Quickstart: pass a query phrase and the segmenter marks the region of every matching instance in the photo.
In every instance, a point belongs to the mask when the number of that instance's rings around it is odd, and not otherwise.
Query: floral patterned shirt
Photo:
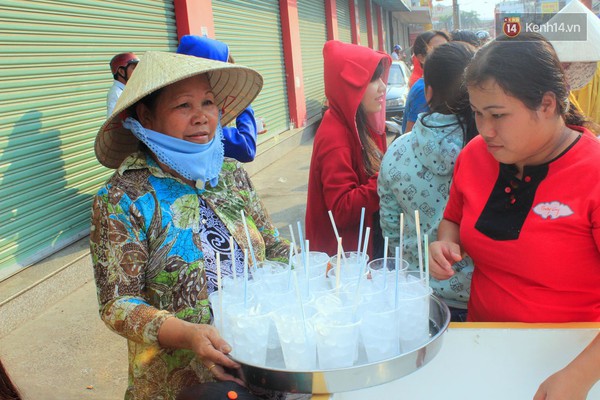
[[[174,399],[182,388],[201,382],[211,381],[212,377],[192,351],[161,348],[158,343],[158,331],[165,318],[176,317],[194,323],[210,323],[211,315],[207,298],[207,283],[204,260],[203,235],[206,229],[201,206],[210,208],[233,237],[238,247],[247,248],[247,241],[240,211],[244,211],[256,260],[272,259],[287,261],[288,242],[280,238],[241,164],[226,159],[216,188],[196,189],[163,171],[149,155],[139,151],[128,157],[94,198],[92,213],[90,244],[101,317],[108,327],[127,339],[129,355],[129,385],[124,399]]]

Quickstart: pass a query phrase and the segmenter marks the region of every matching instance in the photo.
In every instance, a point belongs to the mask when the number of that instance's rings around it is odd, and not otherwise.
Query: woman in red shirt
[[[522,33],[515,38],[502,37],[480,49],[466,72],[466,83],[480,136],[470,141],[457,158],[448,204],[438,231],[438,240],[430,245],[430,272],[437,279],[447,279],[455,273],[451,265],[460,259],[464,250],[474,261],[468,321],[568,322],[600,322],[600,170],[596,167],[600,154],[600,143],[587,128],[588,124],[568,101],[569,94],[564,72],[551,44],[538,33]],[[535,395],[534,400],[553,399],[584,400],[591,388],[600,377],[600,335],[569,365],[546,380]]]

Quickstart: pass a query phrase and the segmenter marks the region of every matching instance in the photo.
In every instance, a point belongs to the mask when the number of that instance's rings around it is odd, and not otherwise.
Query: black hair
[[[359,105],[356,116],[356,121],[359,138],[362,146],[363,165],[368,176],[372,176],[379,171],[382,157],[383,156],[381,152],[370,135],[367,119],[367,115],[362,106],[363,105]],[[381,77],[385,70],[384,60],[381,60],[378,65],[372,77],[370,82],[373,82]]]
[[[412,51],[415,56],[419,55],[426,56],[428,52],[429,48],[429,43],[433,37],[437,36],[441,36],[450,42],[449,36],[445,32],[441,31],[434,30],[430,30],[422,33],[417,36],[413,44]]]
[[[451,41],[457,41],[469,43],[471,45],[477,47],[481,47],[481,42],[479,38],[475,32],[467,30],[455,30],[450,33]]]
[[[0,399],[5,400],[20,400],[21,398],[15,386],[8,375],[2,362],[0,360]]]
[[[428,102],[430,109],[421,120],[424,126],[429,127],[426,122],[428,116],[434,113],[453,114],[457,116],[463,132],[463,146],[478,134],[466,86],[463,79],[465,70],[476,53],[476,48],[465,42],[450,42],[439,46],[430,52],[425,63],[423,76],[426,87],[431,87],[433,91],[432,97]]]
[[[520,100],[531,110],[537,110],[541,104],[544,94],[551,92],[556,96],[557,114],[561,115],[567,124],[579,126],[587,125],[588,121],[568,100],[569,92],[565,74],[560,62],[551,44],[542,35],[532,32],[524,32],[512,38],[503,35],[480,49],[467,69],[465,77],[467,86],[478,86],[492,78],[507,94]]]

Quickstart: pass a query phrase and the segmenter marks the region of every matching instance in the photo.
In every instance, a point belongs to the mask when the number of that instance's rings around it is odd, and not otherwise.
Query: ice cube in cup
[[[311,306],[304,306],[301,309],[297,304],[279,309],[273,316],[279,337],[282,351],[286,368],[290,370],[299,371],[311,371],[317,369],[317,357],[315,335],[312,319],[316,312],[315,308]]]
[[[369,277],[378,286],[387,288],[391,285],[395,285],[396,278],[401,279],[403,278],[409,266],[408,262],[405,260],[398,260],[394,257],[388,257],[386,258],[381,258],[370,261],[367,266]],[[396,266],[398,266],[398,271],[396,271]]]
[[[238,307],[243,306],[244,300],[242,296],[239,297],[227,295],[226,291],[222,291],[221,294],[222,304],[219,303],[219,291],[215,291],[208,296],[208,298],[211,308],[213,316],[213,325],[218,329],[221,336],[231,345],[233,345],[232,320],[233,315],[230,311],[234,310]],[[252,304],[254,296],[250,295],[248,300],[248,304]]]
[[[367,270],[367,265],[369,258],[367,254],[360,252],[345,252],[340,255],[340,274],[341,282],[344,283],[358,280],[359,276],[363,276]],[[337,255],[335,255],[330,258],[330,269],[328,272],[329,277],[335,277],[337,272]]]
[[[289,281],[289,273],[290,267],[285,263],[267,260],[257,263],[257,267],[253,272],[253,278],[261,288],[270,291],[278,291],[288,287]]]
[[[394,357],[400,354],[400,344],[398,319],[399,317],[399,310],[394,307],[394,305],[382,299],[363,306],[362,319],[362,323],[360,327],[361,339],[364,348],[369,362],[375,362]]]
[[[231,329],[233,337],[233,346],[232,356],[239,361],[249,364],[259,366],[265,366],[266,364],[268,343],[271,326],[271,312],[264,312],[256,307],[245,308],[243,304],[235,304],[225,312],[231,314]]]
[[[312,277],[319,275],[326,272],[330,257],[327,253],[314,251],[308,251],[308,268],[309,276]],[[292,259],[292,264],[295,270],[305,270],[305,257],[304,253],[300,253],[295,255]]]
[[[398,316],[398,322],[401,350],[404,354],[418,348],[429,340],[429,313],[430,301],[432,290],[430,287],[413,283],[409,283],[406,287],[401,287],[402,291],[399,290],[397,302]]]
[[[335,369],[353,366],[358,357],[358,346],[361,320],[357,318],[354,312],[347,310],[340,310],[327,314],[319,312],[313,317],[318,357],[318,361],[320,369]]]

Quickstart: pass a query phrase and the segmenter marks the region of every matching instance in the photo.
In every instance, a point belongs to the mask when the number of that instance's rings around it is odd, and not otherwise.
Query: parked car
[[[408,82],[410,75],[410,71],[404,62],[400,61],[394,61],[391,66],[388,80],[386,98],[386,120],[391,120],[392,117],[402,117],[405,107],[406,98],[408,94]]]

